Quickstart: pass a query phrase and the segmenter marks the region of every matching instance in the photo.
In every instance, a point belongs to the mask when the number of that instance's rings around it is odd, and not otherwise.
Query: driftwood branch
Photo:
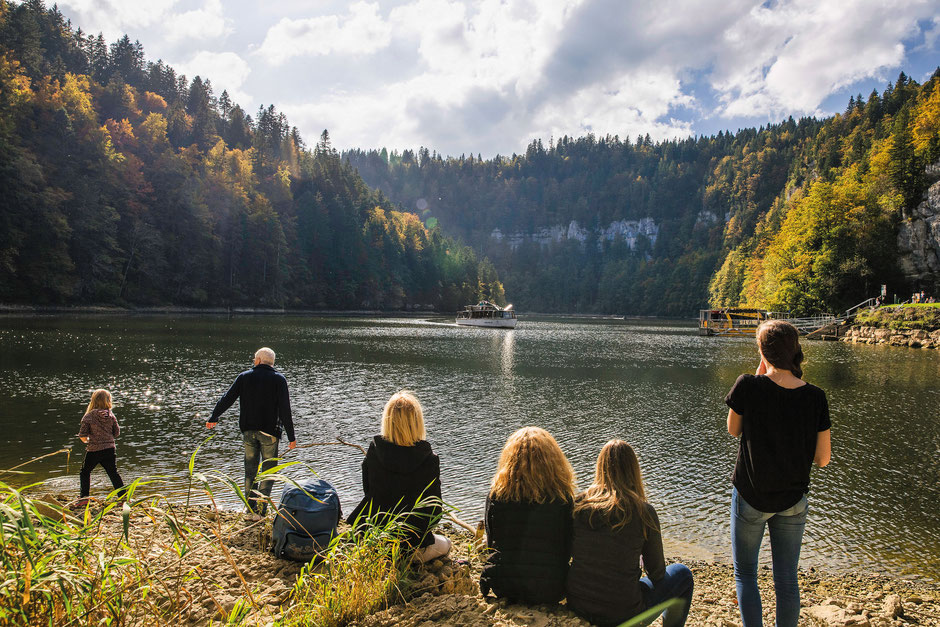
[[[477,528],[461,520],[452,514],[448,513],[446,518],[450,521],[465,529],[476,536],[478,531]]]
[[[64,453],[70,455],[71,451],[71,447],[68,447],[34,458],[8,469],[0,470],[0,475],[14,472],[18,469],[22,467],[45,458]]]
[[[296,446],[295,449],[302,449],[323,446],[337,446],[342,445],[358,449],[364,456],[367,452],[362,446],[344,441],[342,438],[337,437],[336,441],[310,443]]]

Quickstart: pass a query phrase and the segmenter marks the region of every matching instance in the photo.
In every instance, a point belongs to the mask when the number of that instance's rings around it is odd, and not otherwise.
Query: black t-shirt
[[[792,389],[781,387],[767,376],[743,374],[737,380],[725,399],[726,404],[742,417],[742,432],[732,481],[743,499],[757,510],[770,513],[786,510],[796,504],[808,490],[811,467],[815,456],[817,434],[831,428],[827,399],[824,392],[818,387],[808,384]]]

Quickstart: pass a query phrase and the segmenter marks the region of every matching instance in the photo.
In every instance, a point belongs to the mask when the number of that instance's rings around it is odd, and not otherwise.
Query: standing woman
[[[802,380],[801,364],[803,357],[796,328],[784,321],[772,320],[762,324],[756,332],[760,363],[755,375],[742,374],[724,399],[730,408],[727,423],[729,434],[741,437],[733,477],[731,516],[732,551],[738,601],[744,627],[762,626],[762,610],[757,581],[758,556],[765,525],[769,527],[776,602],[776,626],[795,627],[799,619],[800,603],[797,574],[801,545],[808,509],[807,496],[812,463],[822,467],[829,463],[831,450],[829,410],[825,392]]]
[[[411,392],[403,390],[393,395],[386,404],[382,415],[381,434],[373,437],[362,465],[364,497],[346,520],[351,525],[371,519],[381,524],[389,516],[403,514],[408,533],[404,536],[404,543],[415,550],[415,555],[422,563],[448,554],[452,543],[445,537],[430,532],[441,516],[440,462],[427,440],[422,405]],[[424,500],[434,498],[437,502],[421,507],[415,507]]]
[[[573,469],[555,439],[546,430],[536,427],[524,427],[511,435],[505,445],[486,501],[485,524],[489,555],[480,580],[481,591],[485,596],[491,591],[498,597],[525,604],[557,603],[565,597],[565,584],[571,552],[572,504],[576,487]]]
[[[572,561],[567,581],[567,606],[598,626],[618,625],[651,607],[675,597],[682,598],[683,607],[667,610],[663,621],[664,627],[682,627],[686,622],[693,594],[693,574],[682,564],[665,565],[659,521],[653,506],[647,502],[638,460],[633,448],[624,440],[611,440],[602,449],[597,459],[594,483],[575,498]],[[640,557],[648,577],[640,579]]]

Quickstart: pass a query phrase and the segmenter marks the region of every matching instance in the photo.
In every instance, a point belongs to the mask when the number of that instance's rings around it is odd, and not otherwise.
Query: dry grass
[[[93,501],[77,512],[50,497],[30,497],[32,486],[18,488],[0,482],[0,625],[177,625],[210,620],[215,624],[238,625],[259,620],[280,625],[340,625],[386,607],[407,593],[409,557],[399,541],[406,529],[399,518],[378,526],[364,525],[356,535],[349,530],[333,540],[321,565],[301,567],[289,593],[273,600],[264,587],[271,577],[249,572],[250,564],[263,557],[267,566],[285,564],[261,553],[266,540],[256,540],[251,547],[244,547],[245,525],[238,523],[239,546],[232,528],[214,506],[216,491],[227,490],[246,500],[237,482],[215,471],[207,475],[195,470],[198,448],[190,460],[185,502],[173,502],[153,492],[164,485],[177,495],[179,486],[169,485],[165,478],[134,481],[123,496],[115,492],[102,501]],[[190,497],[195,491],[208,495],[212,507],[190,507]],[[299,462],[289,462],[267,472],[267,477],[292,483],[281,471]],[[229,580],[225,590],[205,565],[210,563]],[[260,527],[247,532],[263,538]],[[143,536],[137,531],[145,525],[148,530]]]

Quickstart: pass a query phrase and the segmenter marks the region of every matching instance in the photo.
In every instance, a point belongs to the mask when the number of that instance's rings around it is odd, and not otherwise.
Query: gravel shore
[[[432,562],[425,570],[421,583],[427,590],[404,605],[395,606],[359,622],[360,627],[377,627],[389,625],[417,626],[434,624],[472,626],[496,625],[500,626],[569,627],[588,627],[588,623],[566,609],[564,605],[530,607],[510,604],[480,595],[478,584],[483,557],[473,549],[471,533],[445,526],[446,533],[455,543],[449,560]],[[812,569],[800,573],[802,606],[800,625],[879,627],[910,625],[940,625],[940,585],[863,573],[831,574]],[[667,555],[667,562],[681,561],[691,569],[695,577],[695,590],[688,625],[703,625],[729,627],[741,625],[738,611],[731,564]],[[774,592],[771,573],[768,569],[762,572],[759,579],[766,625],[773,625]]]
[[[200,508],[190,514],[190,527],[215,529],[228,548],[227,556],[215,551],[200,551],[198,545],[181,560],[173,548],[173,534],[163,522],[135,512],[132,516],[128,541],[135,551],[167,566],[167,579],[185,576],[192,603],[186,618],[189,624],[201,625],[217,619],[251,589],[256,608],[247,620],[250,625],[272,625],[277,622],[302,564],[275,559],[269,551],[271,517],[258,523],[247,523],[241,515]],[[527,607],[480,596],[478,583],[484,556],[475,548],[472,534],[446,522],[439,528],[455,543],[450,558],[417,567],[409,601],[381,611],[353,624],[361,627],[437,625],[564,626],[587,627],[587,623],[561,605]],[[925,581],[891,578],[877,574],[857,573],[833,574],[811,569],[801,573],[802,610],[800,625],[867,626],[940,625],[940,585]],[[695,574],[695,592],[688,625],[740,626],[731,565],[667,555],[667,561],[683,561]],[[773,625],[773,587],[769,569],[760,575],[760,585],[765,609],[765,624]],[[120,515],[107,516],[104,532],[120,535]]]

